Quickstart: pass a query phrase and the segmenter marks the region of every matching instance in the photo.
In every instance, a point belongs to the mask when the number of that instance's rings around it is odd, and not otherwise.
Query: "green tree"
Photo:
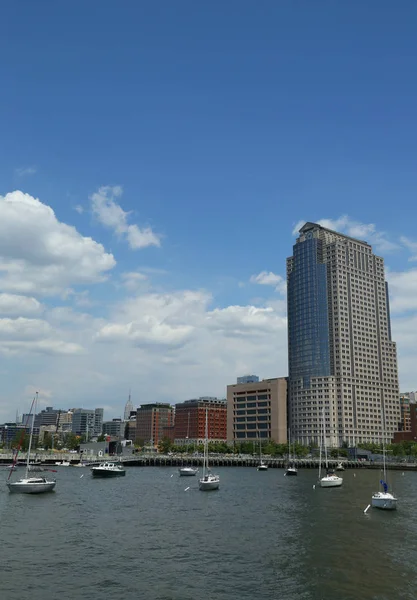
[[[46,450],[52,448],[52,434],[49,432],[45,432],[44,435],[43,439],[42,446]]]
[[[99,437],[98,435],[97,442],[104,442],[105,440],[105,436],[104,434],[101,434]]]
[[[173,445],[171,440],[168,437],[164,436],[158,443],[158,451],[164,454],[167,454],[171,449]]]
[[[81,438],[73,433],[67,433],[64,438],[64,447],[69,449],[70,450],[78,450],[80,445]]]

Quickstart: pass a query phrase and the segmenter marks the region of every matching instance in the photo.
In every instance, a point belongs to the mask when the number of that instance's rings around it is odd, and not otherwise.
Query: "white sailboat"
[[[202,491],[207,491],[216,490],[219,488],[220,480],[219,476],[211,473],[208,463],[208,409],[206,409],[205,436],[204,454],[203,469],[203,473],[202,478],[199,479],[199,489]]]
[[[198,473],[198,468],[195,468],[191,466],[187,466],[183,467],[179,467],[179,475],[182,476],[194,476]],[[187,445],[188,445],[189,436],[190,416],[190,412],[188,412],[187,437],[186,435]],[[187,449],[188,451],[188,446]]]
[[[290,431],[288,428],[288,463],[287,468],[284,474],[284,476],[297,476],[298,474],[298,470],[295,466],[294,462],[291,462],[291,450],[290,435]]]
[[[264,471],[268,470],[268,465],[262,461],[262,453],[261,438],[259,441],[260,460],[259,464],[257,468],[258,471]]]
[[[372,496],[371,503],[372,507],[381,509],[386,510],[396,510],[397,506],[397,499],[392,493],[388,491],[388,487],[386,469],[386,460],[385,437],[385,423],[384,414],[382,414],[384,432],[383,430],[383,479],[380,480],[382,491],[375,492]]]
[[[325,412],[323,406],[322,417],[322,435],[324,446],[325,451],[325,455],[326,475],[323,477],[321,477],[322,450],[322,443],[320,443],[319,475],[319,481],[320,487],[326,488],[335,487],[340,487],[344,479],[334,474],[333,470],[329,469],[328,464],[327,448],[325,430]]]
[[[49,480],[43,477],[27,477],[30,469],[30,455],[33,437],[33,433],[38,394],[36,391],[36,396],[34,401],[32,404],[32,418],[30,434],[29,445],[27,453],[27,457],[25,477],[17,481],[13,482],[7,481],[7,485],[11,493],[37,494],[41,493],[50,492],[54,490],[56,484],[56,480]]]

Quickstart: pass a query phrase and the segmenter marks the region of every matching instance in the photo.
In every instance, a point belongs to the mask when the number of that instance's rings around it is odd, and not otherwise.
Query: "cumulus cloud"
[[[411,269],[411,270],[399,272],[393,272],[387,269],[387,278],[389,285],[391,313],[403,313],[408,311],[417,310],[417,269]]]
[[[121,196],[123,191],[121,186],[101,186],[98,191],[92,194],[90,198],[93,213],[99,222],[104,226],[112,230],[119,236],[126,239],[129,245],[133,249],[139,249],[151,246],[155,246],[159,247],[161,244],[160,236],[155,233],[150,227],[140,228],[135,224],[128,224],[129,213],[124,211],[117,201]]]
[[[25,294],[58,294],[70,285],[89,284],[104,281],[108,273],[116,264],[113,255],[105,252],[104,247],[89,237],[82,236],[75,228],[60,222],[51,208],[33,197],[20,191],[16,191],[0,197],[0,286],[3,290]]]
[[[410,251],[412,255],[410,256],[408,260],[412,262],[417,261],[417,242],[413,241],[403,235],[400,239],[401,243]]]
[[[373,246],[378,252],[385,253],[391,252],[400,248],[398,244],[389,240],[386,233],[382,231],[378,231],[375,224],[371,223],[367,224],[356,221],[347,215],[343,215],[336,219],[320,219],[315,222],[326,228],[330,229],[367,242]],[[294,226],[293,235],[298,235],[299,230],[307,221],[301,220]]]
[[[5,293],[0,293],[0,316],[6,315],[13,316],[18,316],[39,314],[43,309],[42,305],[39,301],[32,297],[18,295]]]
[[[14,353],[18,351],[38,352],[49,354],[70,354],[82,352],[82,348],[77,344],[65,341],[60,338],[58,332],[52,328],[50,324],[43,320],[19,317],[15,319],[9,318],[0,318],[0,351],[8,353]]]
[[[130,291],[134,291],[141,287],[148,279],[148,276],[143,273],[137,272],[126,272],[121,274],[121,278],[123,286]]]
[[[250,282],[255,284],[273,286],[275,287],[276,291],[278,291],[285,294],[286,290],[286,282],[283,277],[272,272],[263,271],[256,275],[252,275],[250,278]]]

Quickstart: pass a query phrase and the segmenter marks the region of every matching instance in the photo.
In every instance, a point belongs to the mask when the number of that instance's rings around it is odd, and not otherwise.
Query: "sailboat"
[[[288,463],[286,471],[284,475],[285,476],[297,476],[298,474],[298,470],[295,465],[294,462],[295,461],[291,462],[291,453],[290,434],[290,430],[288,430]],[[295,456],[295,451],[294,454]]]
[[[384,415],[382,415],[384,425],[383,440],[383,479],[380,480],[380,484],[382,488],[382,491],[375,492],[372,496],[371,503],[372,507],[381,509],[386,510],[396,510],[397,506],[397,498],[391,493],[388,490],[386,467],[386,460],[385,437],[385,422]]]
[[[260,461],[260,462],[257,468],[258,471],[264,471],[268,470],[268,465],[262,461],[262,451],[261,440],[259,440]]]
[[[204,452],[203,471],[203,476],[199,480],[199,489],[202,491],[207,491],[216,490],[219,488],[220,480],[219,476],[212,474],[209,468],[208,461],[208,409],[206,409],[205,436]]]
[[[195,476],[198,471],[198,469],[191,466],[186,466],[184,467],[180,467],[179,470],[179,475],[182,476]],[[187,438],[187,443],[188,445],[189,436],[190,416],[190,412],[188,412],[188,420],[187,431],[187,435],[186,440]]]
[[[30,455],[33,437],[33,433],[36,409],[38,397],[38,392],[36,392],[36,396],[32,404],[32,419],[30,433],[29,445],[27,453],[26,470],[24,478],[14,482],[7,481],[7,485],[11,493],[37,494],[41,493],[50,492],[54,490],[56,484],[56,480],[49,480],[43,477],[28,477],[30,466]],[[17,460],[17,452],[16,454],[15,460]]]
[[[322,417],[323,422],[322,427],[322,439],[324,443],[325,455],[326,475],[323,477],[321,477],[322,450],[322,443],[320,443],[319,473],[319,481],[320,487],[327,488],[333,487],[337,487],[341,486],[344,479],[334,474],[334,471],[328,467],[328,461],[326,440],[325,431],[325,412],[323,406]]]

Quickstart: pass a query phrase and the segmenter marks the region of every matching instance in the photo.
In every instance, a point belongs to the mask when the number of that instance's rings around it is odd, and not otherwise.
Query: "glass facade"
[[[326,264],[322,262],[322,254],[321,240],[312,237],[293,246],[292,268],[288,275],[288,333],[289,355],[289,375],[292,380],[303,379],[305,388],[310,386],[310,377],[331,376],[329,320]]]

